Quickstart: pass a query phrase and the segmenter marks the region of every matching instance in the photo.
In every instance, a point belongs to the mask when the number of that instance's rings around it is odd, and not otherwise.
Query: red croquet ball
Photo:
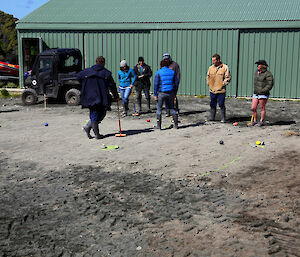
[[[235,126],[237,126],[239,124],[236,122],[232,124]]]
[[[147,119],[147,122],[150,122],[150,119]]]

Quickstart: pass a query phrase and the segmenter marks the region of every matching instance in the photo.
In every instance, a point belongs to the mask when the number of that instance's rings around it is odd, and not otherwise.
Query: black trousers
[[[89,107],[90,113],[90,118],[91,122],[95,122],[99,123],[103,120],[106,115],[106,107],[102,105],[94,105],[96,106]]]
[[[142,95],[142,91],[144,91],[145,97],[147,101],[148,108],[150,108],[150,91],[148,86],[142,86],[142,87],[137,89],[136,87],[136,94],[137,102],[139,106],[140,110],[141,108],[141,103]]]

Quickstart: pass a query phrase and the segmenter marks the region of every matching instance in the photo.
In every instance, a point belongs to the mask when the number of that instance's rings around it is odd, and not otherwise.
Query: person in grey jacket
[[[261,111],[261,117],[260,121],[258,125],[263,127],[266,114],[266,104],[270,94],[270,90],[271,90],[274,84],[274,81],[273,76],[271,72],[267,70],[268,65],[266,61],[264,60],[259,60],[254,64],[257,64],[257,71],[255,72],[254,81],[254,91],[251,108],[253,117],[253,121],[250,125],[255,126],[257,123],[257,105],[259,104]]]

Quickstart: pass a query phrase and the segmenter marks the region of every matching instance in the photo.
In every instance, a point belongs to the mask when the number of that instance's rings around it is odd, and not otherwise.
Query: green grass
[[[20,88],[19,85],[13,82],[2,81],[1,83],[0,81],[0,88]]]
[[[9,92],[5,89],[1,89],[3,90],[0,90],[0,95],[4,98],[6,98],[10,96]]]
[[[15,98],[20,97],[21,93],[10,93],[5,89],[1,89],[0,92],[0,98]]]
[[[201,94],[196,96],[198,98],[205,98],[208,97]]]

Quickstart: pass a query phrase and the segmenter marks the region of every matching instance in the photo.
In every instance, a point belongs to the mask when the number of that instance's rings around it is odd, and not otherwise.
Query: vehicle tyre
[[[22,101],[24,105],[32,105],[37,103],[37,99],[38,99],[36,91],[33,89],[29,88],[24,90],[21,97],[22,97]]]
[[[74,88],[73,88],[69,90],[68,90],[65,95],[65,99],[67,104],[73,106],[79,105],[80,103],[80,94],[81,94],[79,90]]]

